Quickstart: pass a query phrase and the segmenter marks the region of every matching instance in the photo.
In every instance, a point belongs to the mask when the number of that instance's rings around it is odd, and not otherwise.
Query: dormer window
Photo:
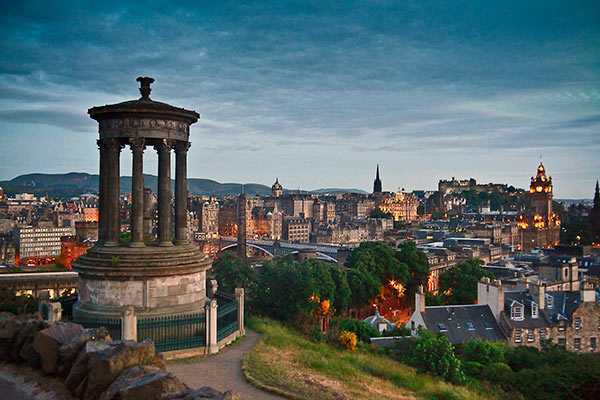
[[[534,318],[538,318],[539,314],[538,310],[538,306],[537,303],[533,302],[531,304],[531,317]]]
[[[440,331],[445,331],[447,330],[445,324],[441,323],[440,324],[439,322],[438,327]]]
[[[514,320],[521,321],[524,319],[523,306],[520,304],[515,302],[511,307],[511,319]]]
[[[550,308],[550,309],[554,307],[554,299],[552,295],[548,294],[545,295],[545,299],[546,305],[545,303],[546,308]]]

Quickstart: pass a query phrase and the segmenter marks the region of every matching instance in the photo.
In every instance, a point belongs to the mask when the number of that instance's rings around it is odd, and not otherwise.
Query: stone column
[[[107,149],[102,140],[97,140],[97,144],[99,149],[100,155],[99,178],[99,200],[98,209],[99,213],[98,236],[98,240],[100,243],[104,243],[106,239],[107,229],[107,220],[106,205],[108,169],[107,168],[108,164],[107,159]]]
[[[135,315],[134,306],[127,306],[123,313],[122,317],[121,332],[121,340],[130,340],[137,341],[137,316]]]
[[[162,139],[155,147],[158,153],[158,214],[158,244],[161,246],[172,246],[171,237],[171,190],[170,167],[172,144],[170,140]]]
[[[130,247],[144,247],[143,228],[144,189],[143,166],[143,153],[145,146],[145,141],[141,138],[130,139],[130,146],[133,154],[132,169],[132,209],[130,226],[131,224],[131,238]]]
[[[108,246],[118,246],[120,237],[120,153],[122,146],[118,138],[105,141],[107,148],[107,169],[108,175],[107,179],[106,214],[107,235],[105,245]]]
[[[180,141],[175,144],[176,162],[175,202],[175,244],[187,244],[187,199],[188,195],[187,186],[187,153],[191,144],[192,143]]]
[[[218,307],[216,299],[211,299],[206,301],[205,307],[206,323],[205,327],[206,335],[206,348],[208,354],[214,354],[219,351],[217,337],[217,311]]]
[[[244,319],[245,311],[244,307],[245,297],[243,288],[235,288],[235,297],[238,304],[238,328],[240,336],[245,335],[245,323]]]

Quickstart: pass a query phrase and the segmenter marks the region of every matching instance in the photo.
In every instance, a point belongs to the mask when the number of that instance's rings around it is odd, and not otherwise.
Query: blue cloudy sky
[[[0,180],[31,172],[97,172],[96,125],[86,114],[88,107],[138,98],[136,76],[154,76],[152,98],[198,111],[202,119],[192,127],[189,175],[225,182],[254,182],[271,184],[276,175],[287,188],[353,187],[371,190],[376,163],[380,163],[384,190],[435,189],[439,178],[475,178],[481,182],[504,182],[524,188],[541,158],[553,177],[556,197],[590,198],[600,172],[600,1],[563,1],[323,1],[230,2],[209,1],[128,3],[124,1],[64,2],[5,1],[0,7]],[[155,155],[146,151],[146,172],[156,173]],[[122,173],[130,173],[130,155],[123,153]]]

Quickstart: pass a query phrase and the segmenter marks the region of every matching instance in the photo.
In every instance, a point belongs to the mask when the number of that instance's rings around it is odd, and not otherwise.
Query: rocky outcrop
[[[19,363],[26,362],[35,367],[41,366],[41,360],[39,355],[33,348],[33,344],[34,338],[38,331],[42,330],[50,326],[48,322],[42,320],[40,314],[26,314],[28,315],[17,316],[0,320],[0,359]]]
[[[110,341],[111,338],[106,328],[102,327],[95,329],[89,329],[78,335],[62,345],[61,346],[58,351],[58,356],[59,360],[58,365],[58,373],[61,377],[66,378],[70,371],[79,354],[86,344],[87,342],[94,341]]]
[[[207,386],[195,391],[186,386],[166,369],[161,355],[156,354],[154,344],[150,342],[138,343],[131,341],[112,341],[106,328],[86,329],[77,324],[60,322],[52,323],[43,320],[39,314],[17,316],[7,313],[0,313],[0,360],[21,363],[25,362],[36,368],[42,368],[46,374],[57,375],[66,378],[65,385],[73,394],[82,399],[91,400],[131,400],[135,399],[148,400],[195,400],[200,399],[239,400],[232,392],[222,393]]]
[[[185,391],[167,393],[162,395],[157,398],[157,400],[204,400],[208,399],[215,400],[241,400],[241,398],[233,393],[232,391],[220,392],[210,387],[206,386],[201,388],[197,390],[193,390],[189,389]]]
[[[188,388],[168,371],[163,371],[156,367],[148,366],[137,366],[125,370],[109,387],[101,396],[99,400],[135,400],[140,399],[151,400],[168,393],[175,391],[181,391]]]
[[[41,356],[42,366],[42,370],[48,374],[55,374],[57,371],[57,367],[59,359],[59,350],[62,345],[85,332],[84,328],[80,325],[68,322],[70,323],[59,323],[51,326],[36,333],[33,343],[33,347],[37,353]]]

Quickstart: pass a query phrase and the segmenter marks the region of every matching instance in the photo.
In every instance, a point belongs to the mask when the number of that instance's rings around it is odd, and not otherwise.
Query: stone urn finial
[[[149,100],[150,98],[149,96],[151,91],[150,84],[154,83],[154,79],[150,77],[137,77],[136,81],[141,83],[140,84],[140,89],[139,89],[142,96],[141,99]]]

